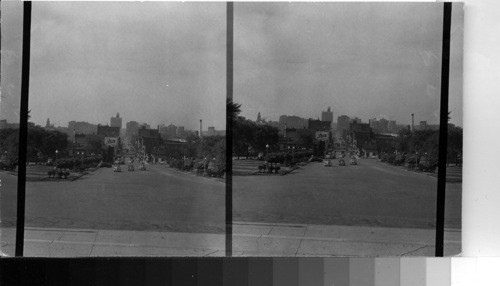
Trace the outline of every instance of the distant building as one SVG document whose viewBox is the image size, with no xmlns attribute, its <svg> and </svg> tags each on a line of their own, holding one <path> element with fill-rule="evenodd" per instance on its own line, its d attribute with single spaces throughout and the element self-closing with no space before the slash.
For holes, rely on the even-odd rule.
<svg viewBox="0 0 500 286">
<path fill-rule="evenodd" d="M 70 129 L 66 127 L 62 127 L 58 126 L 60 127 L 55 127 L 55 130 L 61 132 L 61 133 L 65 133 L 68 137 L 68 141 L 69 139 L 71 142 L 73 134 L 73 130 L 70 130 Z"/>
<path fill-rule="evenodd" d="M 350 120 L 352 124 L 353 123 L 362 123 L 362 120 L 359 118 L 357 117 L 355 117 Z"/>
<path fill-rule="evenodd" d="M 153 148 L 151 152 L 151 153 L 155 158 L 157 160 L 159 159 L 166 160 L 171 157 L 180 157 L 183 152 L 183 145 L 186 143 L 185 140 L 177 139 L 168 139 L 163 141 L 162 145 L 157 148 Z"/>
<path fill-rule="evenodd" d="M 70 121 L 68 124 L 68 129 L 72 131 L 74 131 L 78 134 L 96 134 L 97 132 L 97 125 L 88 123 L 89 122 L 84 122 Z"/>
<path fill-rule="evenodd" d="M 289 128 L 296 128 L 298 129 L 303 128 L 307 128 L 308 124 L 308 120 L 304 118 L 302 118 L 298 116 L 292 116 L 282 115 L 279 117 L 279 121 L 280 125 L 284 127 L 285 123 L 288 129 Z"/>
<path fill-rule="evenodd" d="M 126 129 L 125 134 L 127 137 L 131 137 L 135 135 L 138 135 L 139 123 L 135 121 L 130 121 L 126 123 Z"/>
<path fill-rule="evenodd" d="M 383 118 L 382 117 L 379 121 L 378 128 L 379 133 L 387 133 L 388 131 L 388 125 L 389 121 Z"/>
<path fill-rule="evenodd" d="M 203 131 L 203 136 L 225 136 L 225 130 L 216 130 L 215 127 L 210 127 L 209 126 L 208 131 Z"/>
<path fill-rule="evenodd" d="M 388 131 L 392 133 L 396 133 L 398 132 L 398 128 L 397 124 L 395 120 L 393 120 L 388 122 Z"/>
<path fill-rule="evenodd" d="M 164 133 L 165 138 L 171 139 L 176 138 L 177 134 L 177 126 L 172 124 L 171 124 L 167 126 Z"/>
<path fill-rule="evenodd" d="M 146 123 L 140 123 L 139 125 L 139 129 L 143 128 L 143 127 L 147 129 L 150 129 L 150 125 Z"/>
<path fill-rule="evenodd" d="M 376 134 L 377 133 L 388 133 L 389 131 L 389 121 L 383 118 L 382 117 L 379 121 L 375 118 L 372 119 L 370 119 L 370 123 L 369 121 L 370 126 Z"/>
<path fill-rule="evenodd" d="M 398 131 L 408 129 L 406 130 L 410 130 L 411 126 L 410 128 L 410 125 L 404 124 L 398 124 L 397 127 Z"/>
<path fill-rule="evenodd" d="M 421 130 L 427 130 L 428 128 L 427 121 L 420 121 L 419 128 Z"/>
<path fill-rule="evenodd" d="M 368 145 L 369 145 L 373 138 L 374 134 L 372 129 L 368 123 L 360 123 L 354 122 L 350 124 L 350 125 L 348 130 L 344 131 L 344 134 L 346 134 L 350 145 L 352 148 L 362 151 L 360 150 L 366 149 Z"/>
<path fill-rule="evenodd" d="M 103 125 L 98 124 L 97 127 L 97 134 L 106 137 L 119 137 L 120 135 L 120 127 L 103 126 Z"/>
<path fill-rule="evenodd" d="M 328 107 L 327 111 L 322 111 L 321 121 L 324 121 L 333 122 L 333 112 L 332 112 L 330 107 Z"/>
<path fill-rule="evenodd" d="M 116 116 L 117 117 L 111 117 L 110 122 L 110 126 L 113 127 L 119 127 L 121 130 L 122 126 L 122 119 L 119 114 L 118 112 Z"/>
<path fill-rule="evenodd" d="M 308 129 L 316 131 L 330 131 L 331 129 L 331 121 L 325 121 L 309 119 L 308 122 Z"/>
<path fill-rule="evenodd" d="M 154 149 L 159 147 L 160 145 L 160 135 L 158 129 L 147 129 L 143 127 L 138 130 L 138 138 L 140 142 L 144 145 L 146 153 L 151 154 L 153 150 Z"/>
<path fill-rule="evenodd" d="M 183 126 L 178 126 L 177 129 L 177 138 L 185 138 L 186 134 L 185 127 Z"/>
<path fill-rule="evenodd" d="M 199 137 L 199 131 L 195 130 L 185 130 L 185 135 L 186 137 L 191 136 Z"/>
<path fill-rule="evenodd" d="M 206 135 L 210 136 L 214 136 L 215 134 L 215 127 L 208 127 L 208 134 Z"/>
<path fill-rule="evenodd" d="M 349 117 L 345 115 L 342 115 L 337 118 L 337 129 L 341 134 L 343 131 L 344 130 L 349 130 L 350 126 L 350 119 Z"/>
</svg>

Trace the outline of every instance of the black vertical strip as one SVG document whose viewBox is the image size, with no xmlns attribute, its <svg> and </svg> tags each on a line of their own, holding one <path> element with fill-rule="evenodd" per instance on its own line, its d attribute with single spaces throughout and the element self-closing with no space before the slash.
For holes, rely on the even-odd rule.
<svg viewBox="0 0 500 286">
<path fill-rule="evenodd" d="M 448 109 L 449 87 L 450 46 L 451 22 L 452 6 L 452 2 L 444 2 L 443 32 L 442 61 L 441 84 L 440 120 L 439 143 L 438 183 L 437 202 L 436 229 L 436 236 L 435 257 L 441 257 L 444 255 L 444 227 L 445 213 L 446 181 L 447 142 L 448 124 Z"/>
<path fill-rule="evenodd" d="M 17 206 L 16 239 L 15 256 L 23 256 L 24 231 L 25 219 L 26 170 L 28 125 L 28 107 L 30 63 L 30 42 L 31 20 L 31 1 L 24 2 L 23 21 L 23 40 L 22 63 L 21 95 L 20 114 L 19 146 L 18 165 L 18 183 Z"/>
<path fill-rule="evenodd" d="M 225 253 L 228 257 L 232 256 L 232 230 L 233 212 L 232 181 L 232 155 L 233 123 L 228 109 L 229 105 L 226 105 L 226 185 L 225 208 L 226 217 L 225 220 L 226 225 L 225 246 Z M 226 84 L 227 102 L 232 102 L 233 96 L 233 2 L 227 2 L 227 34 L 226 51 L 227 55 L 226 62 Z"/>
</svg>

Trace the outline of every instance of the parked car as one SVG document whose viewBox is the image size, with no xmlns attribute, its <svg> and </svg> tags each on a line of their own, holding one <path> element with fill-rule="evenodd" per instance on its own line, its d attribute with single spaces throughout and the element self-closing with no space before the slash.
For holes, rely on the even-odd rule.
<svg viewBox="0 0 500 286">
<path fill-rule="evenodd" d="M 355 157 L 353 155 L 350 160 L 350 164 L 353 165 L 357 165 L 357 161 Z"/>
<path fill-rule="evenodd" d="M 101 161 L 98 165 L 99 168 L 106 168 L 104 167 L 108 168 L 111 168 L 112 166 L 111 164 L 104 162 Z"/>
<path fill-rule="evenodd" d="M 331 159 L 331 155 L 327 154 L 323 160 L 323 165 L 326 167 L 331 167 L 332 165 Z"/>
</svg>

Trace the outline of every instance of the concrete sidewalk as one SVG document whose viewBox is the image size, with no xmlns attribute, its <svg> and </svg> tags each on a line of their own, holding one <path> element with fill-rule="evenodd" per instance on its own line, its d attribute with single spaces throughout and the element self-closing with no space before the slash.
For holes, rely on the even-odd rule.
<svg viewBox="0 0 500 286">
<path fill-rule="evenodd" d="M 253 223 L 233 223 L 233 256 L 245 256 L 332 257 L 336 256 L 365 257 L 434 256 L 434 230 L 345 226 Z M 114 230 L 26 228 L 25 239 L 24 256 L 35 257 L 91 257 L 114 256 L 224 256 L 225 234 L 133 231 Z M 445 234 L 445 256 L 459 255 L 461 248 L 461 231 L 447 230 Z M 1 228 L 1 251 L 9 256 L 13 256 L 15 247 L 15 228 Z"/>
</svg>

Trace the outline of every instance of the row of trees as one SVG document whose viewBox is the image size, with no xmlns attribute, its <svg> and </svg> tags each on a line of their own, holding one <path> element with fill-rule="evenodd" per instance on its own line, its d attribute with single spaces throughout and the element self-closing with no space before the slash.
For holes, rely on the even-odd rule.
<svg viewBox="0 0 500 286">
<path fill-rule="evenodd" d="M 274 150 L 279 140 L 278 129 L 274 127 L 264 124 L 258 124 L 239 115 L 241 112 L 241 105 L 228 100 L 227 105 L 227 114 L 232 123 L 233 141 L 233 154 L 237 156 L 249 156 L 251 152 L 257 152 L 270 151 Z"/>
<path fill-rule="evenodd" d="M 419 130 L 412 132 L 409 130 L 401 130 L 398 135 L 397 139 L 390 144 L 378 142 L 379 152 L 382 153 L 394 153 L 394 151 L 409 154 L 427 154 L 432 159 L 437 161 L 439 154 L 439 130 Z M 461 163 L 459 161 L 462 155 L 463 145 L 463 128 L 450 124 L 448 126 L 447 151 L 447 163 Z"/>
<path fill-rule="evenodd" d="M 29 123 L 28 128 L 27 160 L 31 162 L 36 162 L 40 160 L 46 160 L 47 157 L 53 157 L 56 150 L 63 152 L 68 148 L 67 134 L 53 130 L 45 130 L 44 128 L 35 126 L 33 123 Z M 5 158 L 9 165 L 17 165 L 19 149 L 19 129 L 15 128 L 0 129 L 0 149 L 3 153 L 3 157 Z"/>
</svg>

